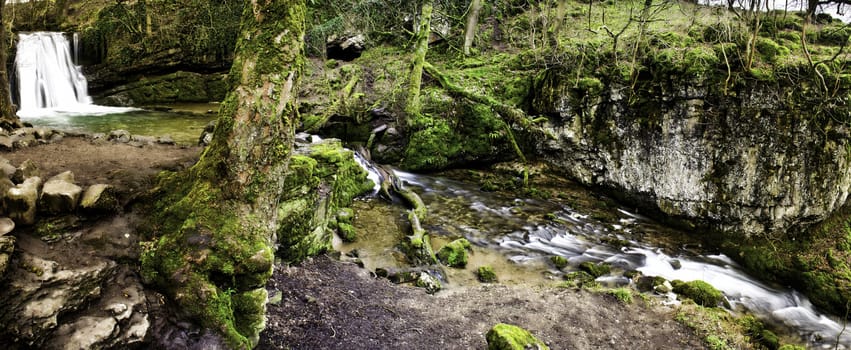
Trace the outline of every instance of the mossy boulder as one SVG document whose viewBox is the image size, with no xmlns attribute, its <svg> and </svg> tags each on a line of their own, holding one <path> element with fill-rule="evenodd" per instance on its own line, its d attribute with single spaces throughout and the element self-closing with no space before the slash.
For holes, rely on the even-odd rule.
<svg viewBox="0 0 851 350">
<path fill-rule="evenodd" d="M 579 265 L 579 269 L 586 272 L 595 278 L 611 273 L 611 265 L 604 263 L 584 262 Z"/>
<path fill-rule="evenodd" d="M 555 265 L 556 268 L 561 269 L 567 266 L 568 265 L 568 261 L 565 257 L 561 256 L 551 256 L 550 258 L 551 262 Z"/>
<path fill-rule="evenodd" d="M 492 266 L 480 266 L 477 270 L 477 278 L 480 282 L 485 283 L 493 283 L 498 281 L 497 276 Z"/>
<path fill-rule="evenodd" d="M 528 349 L 549 350 L 549 347 L 543 342 L 534 337 L 529 331 L 514 325 L 500 323 L 496 325 L 487 333 L 486 338 L 488 345 L 488 350 L 524 350 Z"/>
<path fill-rule="evenodd" d="M 673 291 L 679 295 L 693 300 L 696 304 L 707 307 L 716 307 L 724 304 L 725 299 L 722 293 L 711 285 L 703 281 L 698 280 L 687 282 L 680 280 L 672 280 Z"/>
<path fill-rule="evenodd" d="M 354 242 L 357 238 L 356 230 L 352 224 L 339 222 L 337 224 L 338 233 L 343 240 L 349 242 Z"/>
<path fill-rule="evenodd" d="M 449 243 L 440 249 L 437 254 L 437 257 L 440 262 L 448 266 L 461 268 L 466 266 L 468 260 L 467 251 L 471 246 L 468 240 L 461 238 Z"/>
</svg>

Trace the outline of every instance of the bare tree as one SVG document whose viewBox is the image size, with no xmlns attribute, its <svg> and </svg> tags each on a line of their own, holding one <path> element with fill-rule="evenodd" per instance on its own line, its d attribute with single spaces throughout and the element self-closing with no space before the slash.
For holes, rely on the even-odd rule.
<svg viewBox="0 0 851 350">
<path fill-rule="evenodd" d="M 471 4 L 468 11 L 466 28 L 465 33 L 465 39 L 463 49 L 464 55 L 470 55 L 470 50 L 476 34 L 476 30 L 478 25 L 479 14 L 482 7 L 482 0 L 472 0 Z"/>
</svg>

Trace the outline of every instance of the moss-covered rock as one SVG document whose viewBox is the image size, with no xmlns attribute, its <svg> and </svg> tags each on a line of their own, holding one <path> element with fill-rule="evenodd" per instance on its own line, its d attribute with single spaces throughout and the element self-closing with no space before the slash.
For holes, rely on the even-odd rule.
<svg viewBox="0 0 851 350">
<path fill-rule="evenodd" d="M 493 267 L 489 266 L 480 266 L 477 270 L 476 276 L 479 281 L 483 283 L 493 283 L 499 281 Z"/>
<path fill-rule="evenodd" d="M 547 345 L 533 336 L 530 332 L 517 326 L 501 323 L 496 325 L 487 333 L 486 337 L 488 345 L 488 350 L 524 350 L 528 349 L 549 350 Z"/>
<path fill-rule="evenodd" d="M 568 261 L 565 257 L 561 256 L 550 256 L 550 261 L 554 264 L 556 268 L 561 269 L 567 266 L 568 265 Z"/>
<path fill-rule="evenodd" d="M 581 263 L 579 267 L 581 270 L 586 272 L 595 278 L 611 273 L 611 266 L 606 263 L 595 263 L 590 261 Z"/>
<path fill-rule="evenodd" d="M 467 251 L 471 246 L 468 240 L 463 238 L 452 241 L 440 249 L 437 254 L 437 257 L 440 262 L 448 266 L 461 268 L 466 266 L 468 258 Z"/>
<path fill-rule="evenodd" d="M 698 305 L 709 307 L 716 307 L 724 304 L 725 299 L 722 293 L 711 285 L 703 281 L 698 280 L 687 282 L 680 280 L 675 280 L 671 282 L 673 287 L 673 291 L 681 296 L 691 299 Z"/>
</svg>

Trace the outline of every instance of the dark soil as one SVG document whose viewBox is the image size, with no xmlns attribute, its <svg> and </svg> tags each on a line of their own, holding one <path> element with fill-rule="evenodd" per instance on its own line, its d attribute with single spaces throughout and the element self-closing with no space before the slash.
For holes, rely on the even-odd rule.
<svg viewBox="0 0 851 350">
<path fill-rule="evenodd" d="M 269 320 L 257 349 L 486 349 L 485 333 L 494 325 L 501 322 L 518 325 L 529 330 L 553 349 L 702 349 L 706 346 L 691 330 L 674 321 L 672 314 L 659 305 L 647 307 L 641 299 L 626 306 L 607 294 L 551 287 L 511 286 L 497 284 L 458 288 L 439 292 L 433 296 L 418 288 L 394 285 L 387 280 L 374 278 L 369 272 L 352 264 L 321 256 L 297 266 L 278 266 L 267 288 L 271 295 L 281 293 L 283 297 L 279 305 L 268 305 Z"/>
</svg>

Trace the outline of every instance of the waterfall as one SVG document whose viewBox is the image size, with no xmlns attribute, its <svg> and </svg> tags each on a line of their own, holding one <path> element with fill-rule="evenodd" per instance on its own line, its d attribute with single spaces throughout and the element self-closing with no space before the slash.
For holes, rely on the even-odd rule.
<svg viewBox="0 0 851 350">
<path fill-rule="evenodd" d="M 76 65 L 71 52 L 71 45 L 63 33 L 53 32 L 33 32 L 19 35 L 15 64 L 19 91 L 19 110 L 17 114 L 22 118 L 29 118 L 60 115 L 92 115 L 127 112 L 134 109 L 97 106 L 93 105 L 87 89 L 87 81 L 80 66 Z M 78 44 L 75 36 L 75 56 Z"/>
</svg>

